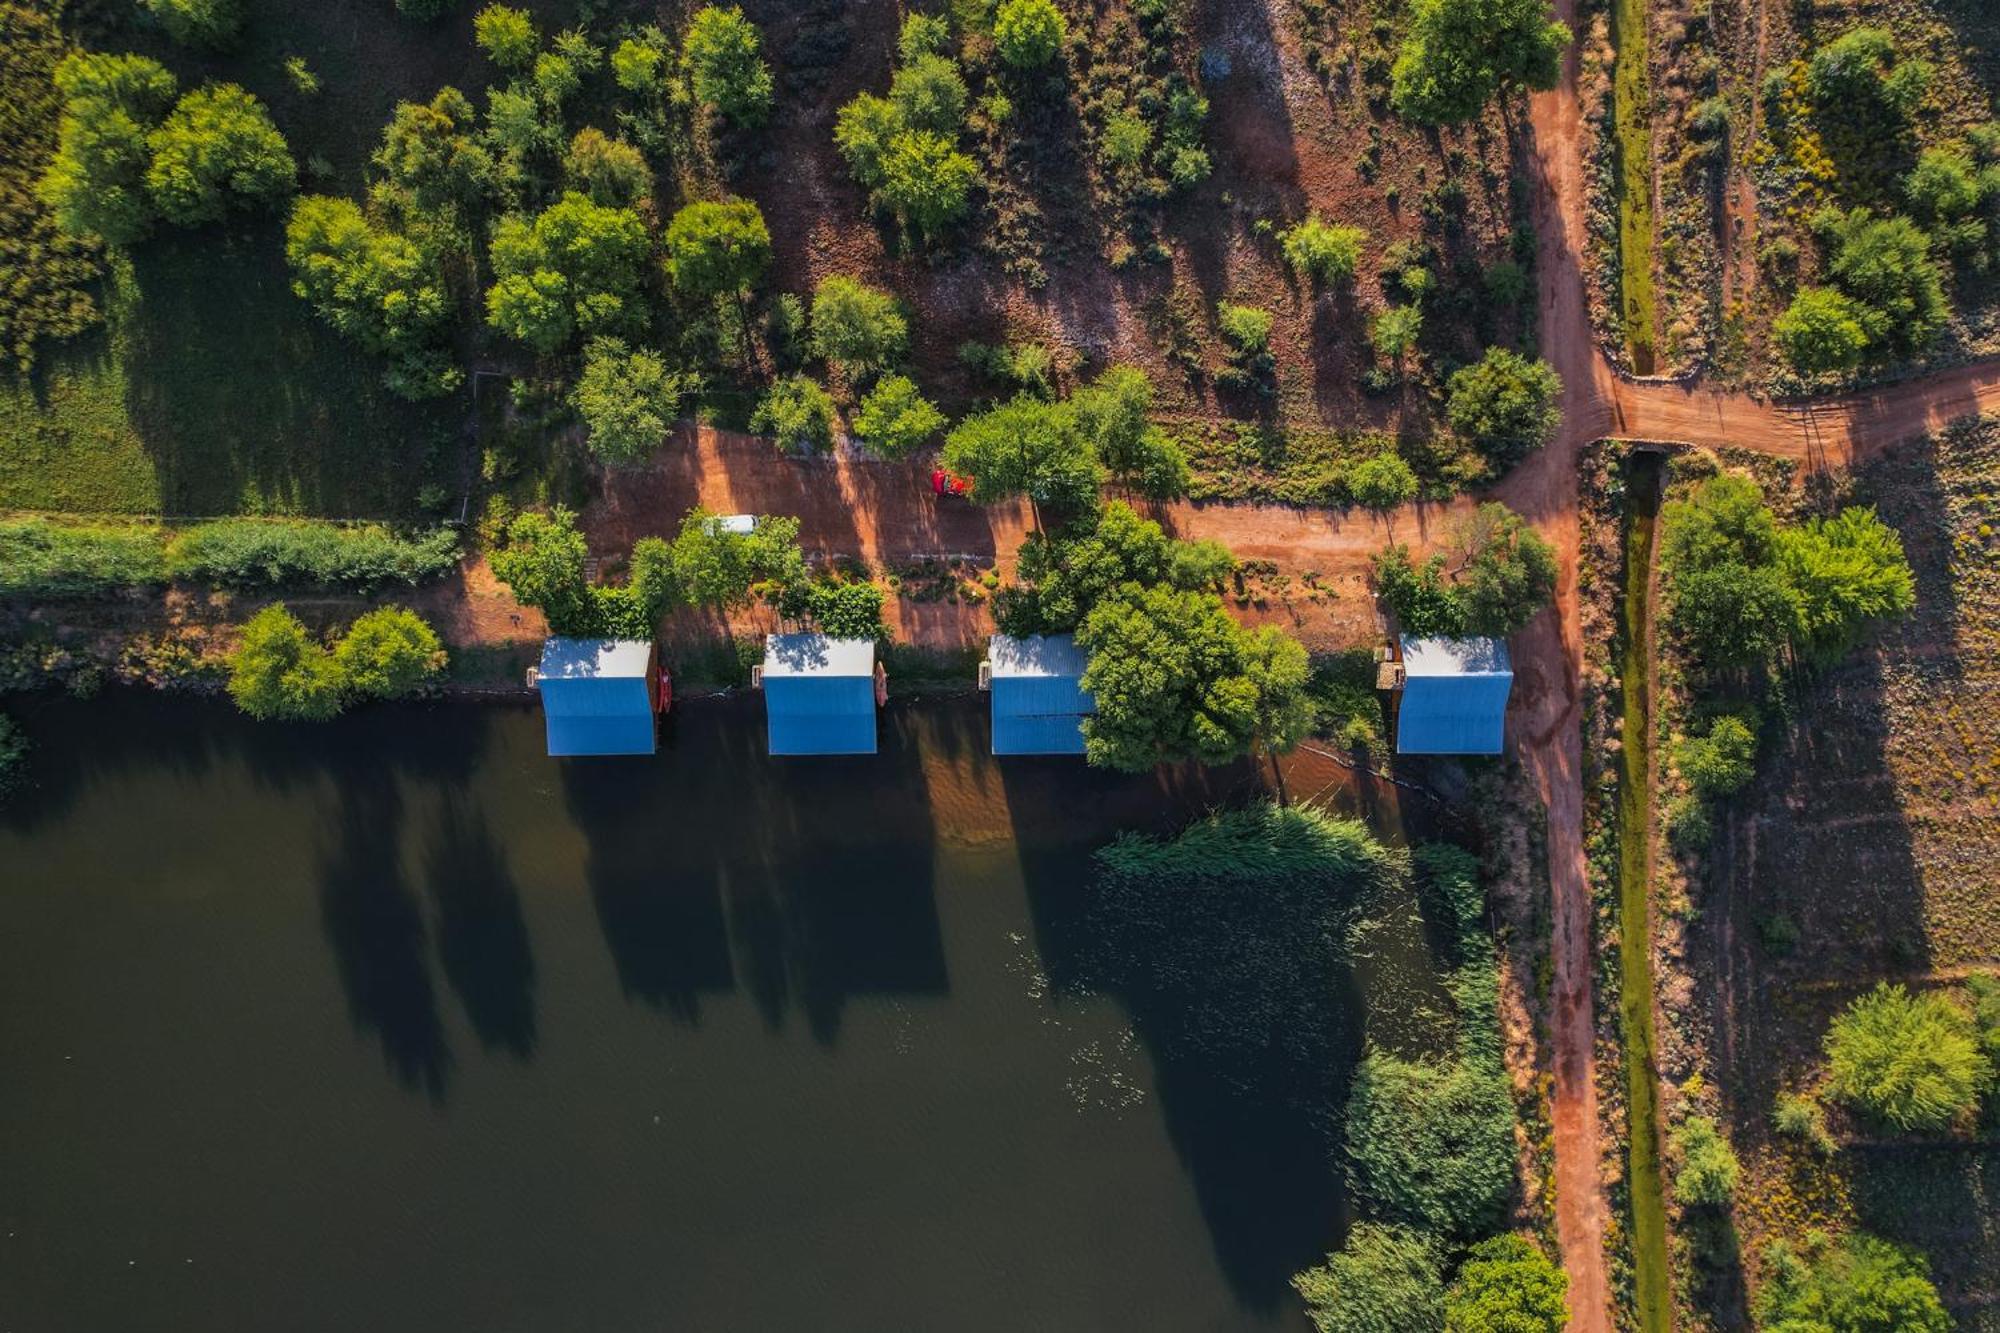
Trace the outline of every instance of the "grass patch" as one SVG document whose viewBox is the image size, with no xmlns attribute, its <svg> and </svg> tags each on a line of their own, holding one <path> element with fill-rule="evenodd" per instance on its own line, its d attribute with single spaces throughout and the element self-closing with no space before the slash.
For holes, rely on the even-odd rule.
<svg viewBox="0 0 2000 1333">
<path fill-rule="evenodd" d="M 1657 317 L 1653 270 L 1655 211 L 1651 174 L 1652 153 L 1645 0 L 1615 0 L 1611 14 L 1611 28 L 1616 54 L 1613 85 L 1614 117 L 1618 140 L 1621 302 L 1627 347 L 1635 372 L 1649 375 L 1655 368 Z"/>
</svg>

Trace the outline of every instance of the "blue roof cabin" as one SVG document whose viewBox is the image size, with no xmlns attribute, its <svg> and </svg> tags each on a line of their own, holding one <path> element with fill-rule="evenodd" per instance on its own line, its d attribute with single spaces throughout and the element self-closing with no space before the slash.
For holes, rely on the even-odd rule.
<svg viewBox="0 0 2000 1333">
<path fill-rule="evenodd" d="M 1070 634 L 1018 638 L 999 634 L 991 637 L 987 664 L 991 697 L 992 750 L 995 755 L 1061 754 L 1078 755 L 1085 753 L 1082 718 L 1094 712 L 1094 702 L 1080 683 L 1087 659 Z"/>
<path fill-rule="evenodd" d="M 875 754 L 877 747 L 878 668 L 872 639 L 834 639 L 815 633 L 769 635 L 761 675 L 768 724 L 769 752 L 773 755 Z"/>
<path fill-rule="evenodd" d="M 1503 641 L 1490 638 L 1403 638 L 1400 642 L 1404 681 L 1397 718 L 1397 752 L 1407 754 L 1498 754 L 1502 750 L 1505 714 L 1513 677 L 1508 649 Z"/>
<path fill-rule="evenodd" d="M 649 755 L 655 752 L 655 716 L 659 700 L 655 647 L 649 641 L 552 638 L 546 639 L 536 678 L 545 715 L 548 752 L 551 756 Z"/>
</svg>

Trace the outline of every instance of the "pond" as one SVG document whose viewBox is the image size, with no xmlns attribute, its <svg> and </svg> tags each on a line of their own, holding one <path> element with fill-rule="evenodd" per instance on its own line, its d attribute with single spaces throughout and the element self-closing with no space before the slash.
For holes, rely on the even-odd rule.
<svg viewBox="0 0 2000 1333">
<path fill-rule="evenodd" d="M 656 759 L 562 763 L 545 758 L 535 709 L 462 705 L 367 709 L 325 728 L 251 724 L 219 703 L 110 692 L 89 701 L 36 697 L 12 706 L 34 742 L 33 786 L 0 812 L 0 1272 L 7 1326 L 26 1330 L 1081 1329 L 1302 1329 L 1284 1276 L 1322 1254 L 1344 1222 L 1325 1109 L 1227 1087 L 1149 1048 L 1144 1000 L 1093 992 L 1072 979 L 1090 947 L 1089 853 L 1123 828 L 1167 832 L 1194 812 L 1262 790 L 1252 768 L 1134 778 L 1088 772 L 1076 760 L 993 761 L 977 699 L 892 704 L 874 759 L 770 761 L 755 699 L 693 702 L 672 719 Z M 1419 931 L 1404 904 L 1372 941 L 1355 989 L 1404 1024 L 1437 1002 Z M 1356 793 L 1337 766 L 1307 759 L 1286 774 L 1294 796 L 1366 801 L 1386 826 L 1411 802 L 1387 787 Z M 1340 1049 L 1398 1030 L 1342 1001 Z"/>
</svg>

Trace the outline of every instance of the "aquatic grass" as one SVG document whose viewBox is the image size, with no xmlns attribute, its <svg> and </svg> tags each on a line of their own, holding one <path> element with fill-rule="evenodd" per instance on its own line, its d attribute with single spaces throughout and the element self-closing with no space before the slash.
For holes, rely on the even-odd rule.
<svg viewBox="0 0 2000 1333">
<path fill-rule="evenodd" d="M 1656 223 L 1651 174 L 1652 144 L 1650 123 L 1645 0 L 1616 0 L 1612 8 L 1612 36 L 1615 49 L 1613 111 L 1617 137 L 1621 245 L 1620 250 L 1621 299 L 1626 340 L 1634 370 L 1643 375 L 1654 371 L 1657 318 L 1653 263 Z"/>
</svg>

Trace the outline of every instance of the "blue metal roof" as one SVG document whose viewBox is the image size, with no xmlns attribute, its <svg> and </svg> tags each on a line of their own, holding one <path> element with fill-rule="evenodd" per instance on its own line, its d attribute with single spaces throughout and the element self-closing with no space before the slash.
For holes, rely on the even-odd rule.
<svg viewBox="0 0 2000 1333">
<path fill-rule="evenodd" d="M 1079 681 L 1088 659 L 1070 634 L 1019 638 L 996 634 L 989 645 L 992 745 L 994 755 L 1084 753 L 1081 718 L 1094 712 L 1094 702 Z"/>
<path fill-rule="evenodd" d="M 992 720 L 992 752 L 996 755 L 1079 755 L 1085 752 L 1081 714 L 1008 716 L 996 713 Z"/>
<path fill-rule="evenodd" d="M 876 753 L 875 644 L 868 639 L 833 639 L 817 634 L 768 635 L 763 677 L 770 754 L 776 755 L 869 754 Z"/>
<path fill-rule="evenodd" d="M 865 713 L 835 714 L 819 713 L 767 713 L 769 753 L 775 756 L 874 754 L 877 750 L 877 726 L 871 698 L 871 708 Z"/>
<path fill-rule="evenodd" d="M 1499 754 L 1503 747 L 1505 713 L 1513 678 L 1506 644 L 1496 639 L 1404 639 L 1401 644 L 1405 675 L 1397 722 L 1397 752 L 1409 754 Z"/>
<path fill-rule="evenodd" d="M 547 727 L 548 753 L 553 756 L 652 754 L 655 749 L 654 717 L 647 669 L 652 660 L 652 644 L 642 641 L 555 639 L 546 641 L 537 678 Z"/>
</svg>

